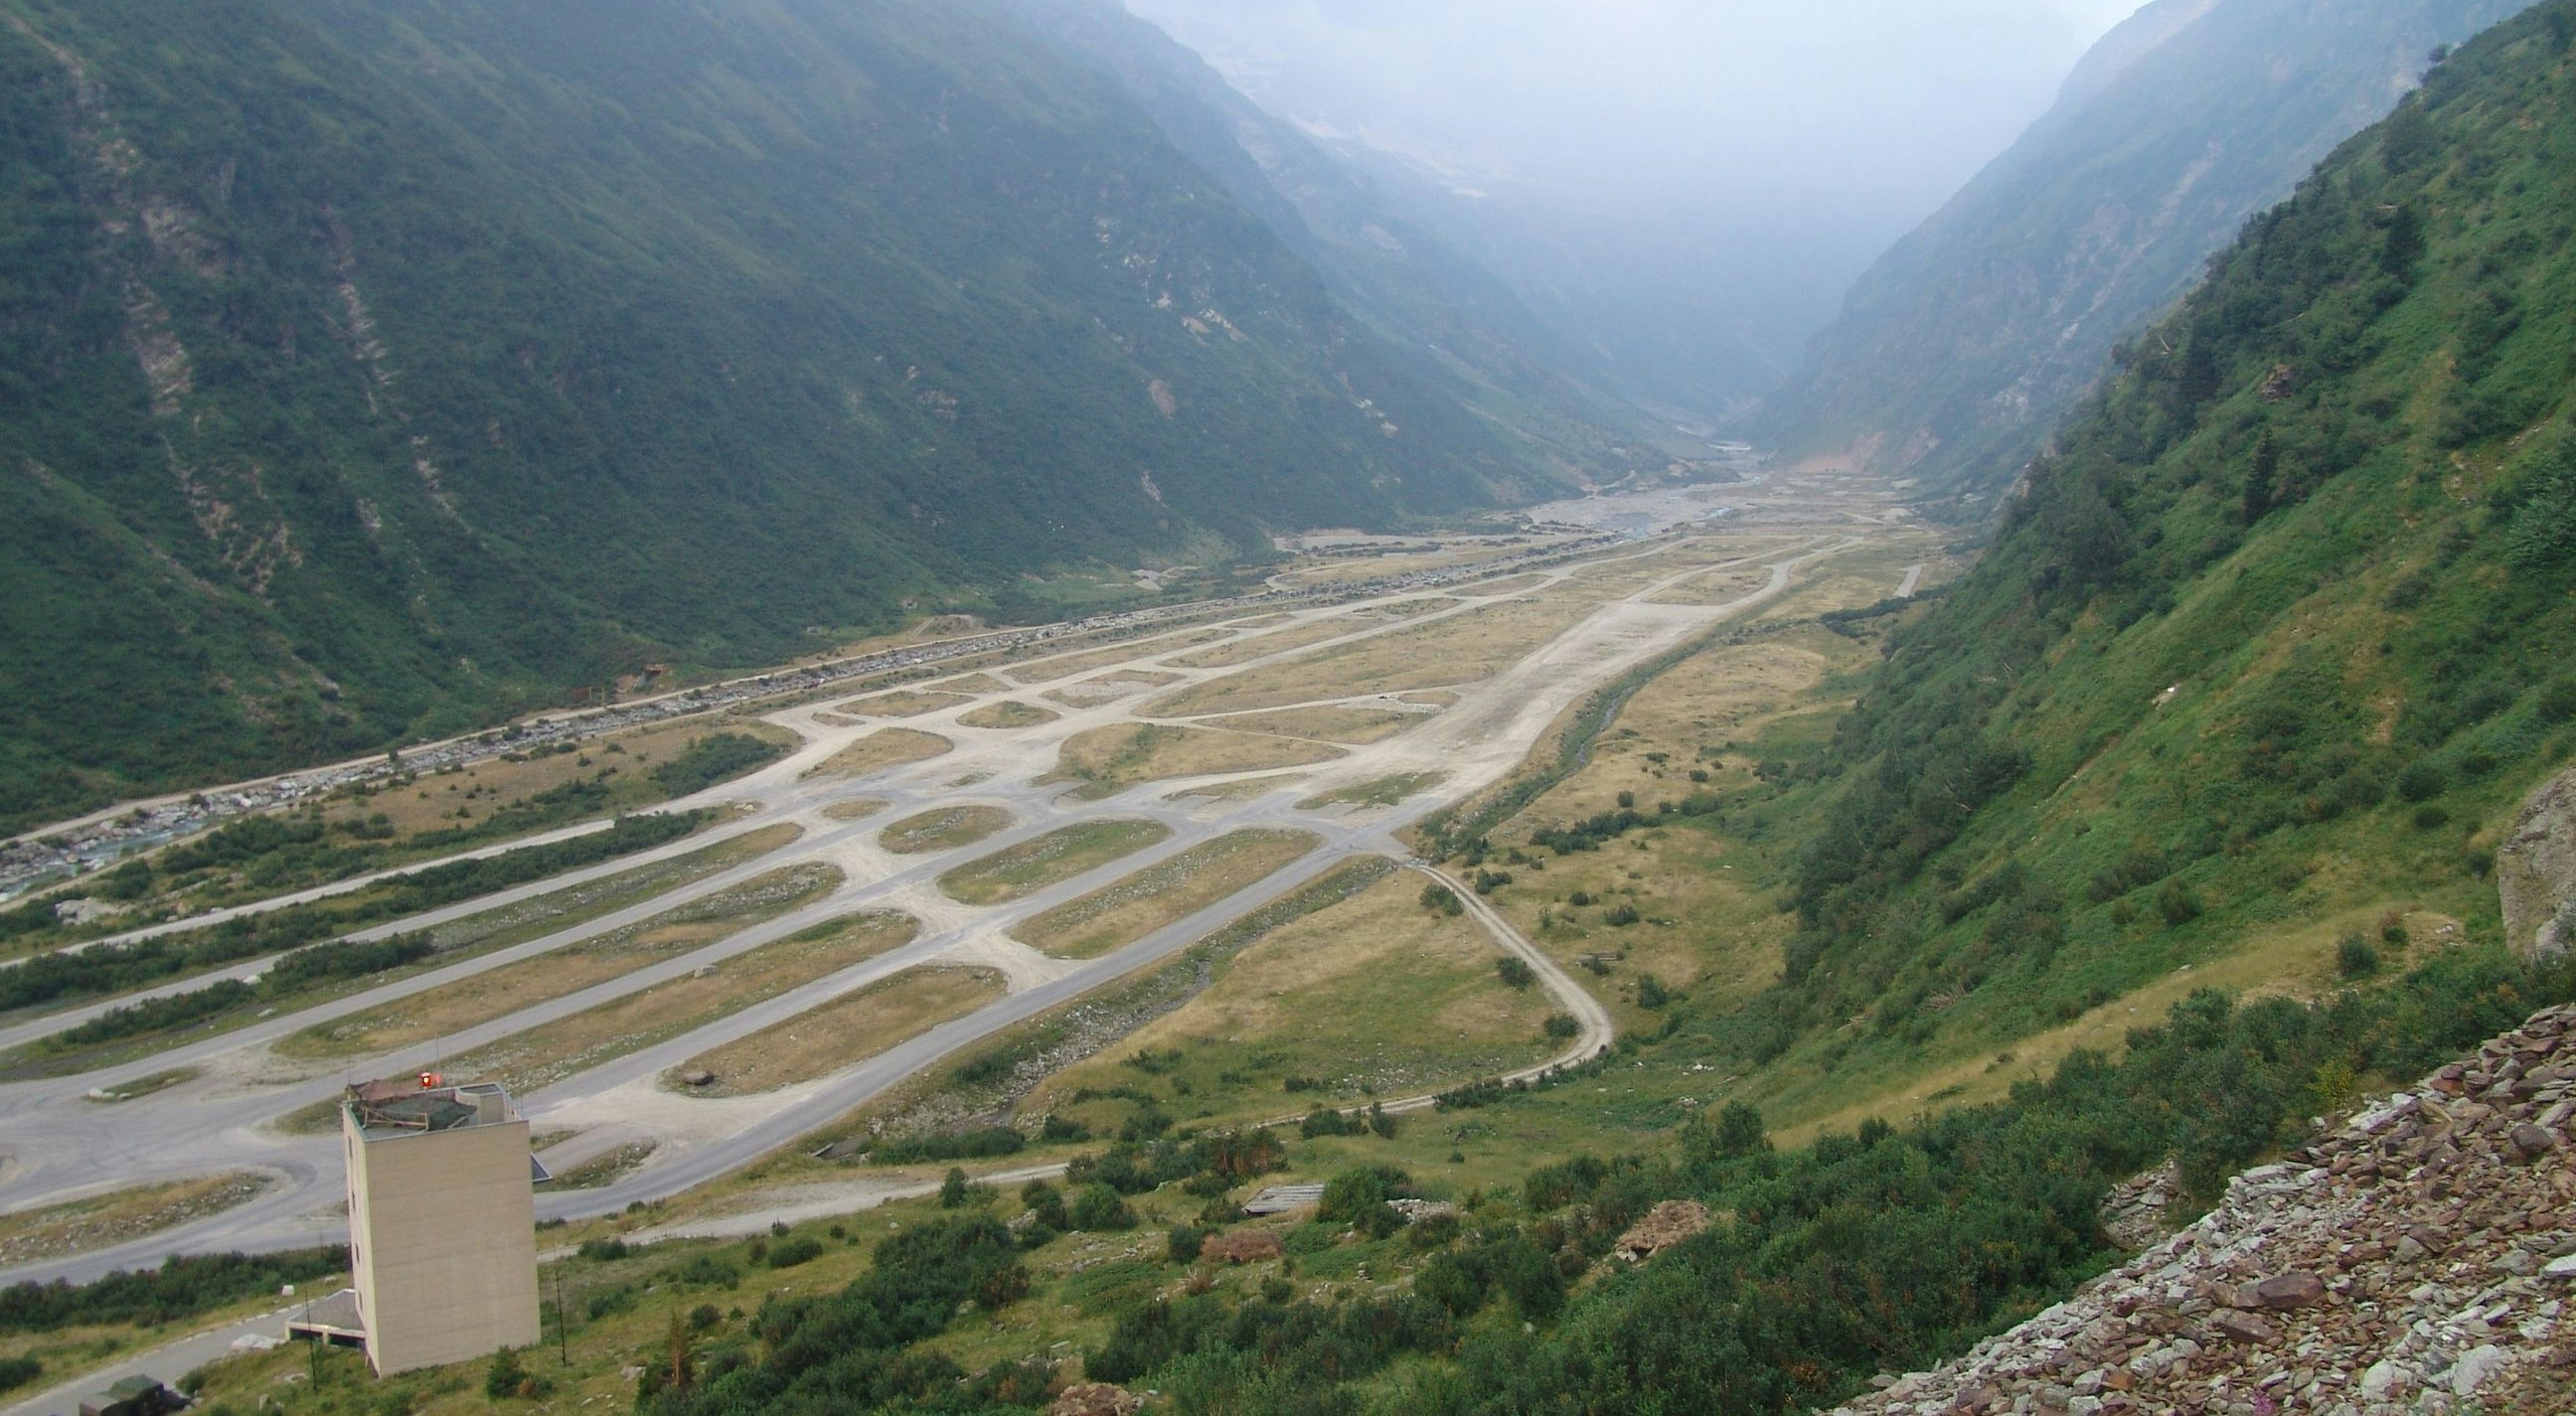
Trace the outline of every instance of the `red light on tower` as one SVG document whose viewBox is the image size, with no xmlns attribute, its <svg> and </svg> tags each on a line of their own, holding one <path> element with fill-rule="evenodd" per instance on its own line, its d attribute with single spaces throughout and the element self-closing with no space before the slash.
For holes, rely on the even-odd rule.
<svg viewBox="0 0 2576 1416">
<path fill-rule="evenodd" d="M 433 1071 L 425 1071 L 420 1074 L 419 1085 L 422 1090 L 436 1089 L 441 1083 L 441 1075 Z"/>
</svg>

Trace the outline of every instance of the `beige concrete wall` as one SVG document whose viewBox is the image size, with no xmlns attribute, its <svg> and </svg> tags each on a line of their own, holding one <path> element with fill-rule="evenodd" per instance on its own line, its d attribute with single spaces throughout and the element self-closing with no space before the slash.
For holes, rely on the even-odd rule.
<svg viewBox="0 0 2576 1416">
<path fill-rule="evenodd" d="M 520 1121 L 365 1141 L 343 1122 L 349 1166 L 354 1278 L 365 1323 L 370 1361 L 379 1375 L 474 1359 L 506 1347 L 533 1346 L 540 1338 L 527 1123 Z"/>
</svg>

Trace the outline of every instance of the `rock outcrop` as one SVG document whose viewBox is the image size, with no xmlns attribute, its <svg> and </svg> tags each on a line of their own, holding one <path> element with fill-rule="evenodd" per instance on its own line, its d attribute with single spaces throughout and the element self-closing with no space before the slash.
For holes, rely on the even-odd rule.
<svg viewBox="0 0 2576 1416">
<path fill-rule="evenodd" d="M 2576 1202 L 2576 1148 L 2568 1143 L 2576 1106 L 2576 1008 L 2554 1008 L 2407 1091 L 2367 1107 L 2301 1153 L 2237 1177 L 2212 1213 L 2061 1303 L 1934 1371 L 1878 1381 L 1881 1389 L 1840 1409 L 1840 1416 L 1965 1416 L 1969 1413 L 2189 1413 L 2193 1416 L 2454 1416 L 2576 1412 Z"/>
<path fill-rule="evenodd" d="M 2576 944 L 2576 769 L 2568 770 L 2537 789 L 2527 801 L 2497 853 L 2497 879 L 2508 944 L 2522 957 L 2538 959 L 2559 956 Z"/>
</svg>

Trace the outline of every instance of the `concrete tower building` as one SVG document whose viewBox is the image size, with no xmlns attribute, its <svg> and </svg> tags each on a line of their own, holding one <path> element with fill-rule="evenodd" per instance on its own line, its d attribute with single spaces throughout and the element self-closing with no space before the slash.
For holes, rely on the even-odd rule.
<svg viewBox="0 0 2576 1416">
<path fill-rule="evenodd" d="M 433 1073 L 414 1080 L 353 1085 L 343 1108 L 354 1293 L 369 1362 L 379 1376 L 422 1367 L 465 1361 L 540 1341 L 529 1126 L 498 1083 L 446 1086 Z"/>
</svg>

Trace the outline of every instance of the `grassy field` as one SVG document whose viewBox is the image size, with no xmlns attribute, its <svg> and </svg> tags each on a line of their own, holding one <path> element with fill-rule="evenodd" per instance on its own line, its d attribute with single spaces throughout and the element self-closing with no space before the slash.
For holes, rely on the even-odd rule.
<svg viewBox="0 0 2576 1416">
<path fill-rule="evenodd" d="M 268 1182 L 253 1174 L 233 1173 L 135 1187 L 41 1208 L 0 1214 L 0 1268 L 32 1263 L 138 1239 L 253 1199 Z"/>
<path fill-rule="evenodd" d="M 1593 744 L 1586 764 L 1487 833 L 1494 850 L 1486 868 L 1511 878 L 1487 891 L 1488 899 L 1610 1006 L 1623 1032 L 1652 1031 L 1663 1019 L 1637 1002 L 1642 980 L 1691 995 L 1697 1012 L 1720 1007 L 1772 983 L 1789 926 L 1770 893 L 1781 865 L 1757 844 L 1731 839 L 1716 817 L 1675 818 L 1569 856 L 1536 844 L 1532 836 L 1626 807 L 1653 814 L 1661 802 L 1755 788 L 1765 759 L 1824 732 L 1857 690 L 1857 674 L 1876 661 L 1876 646 L 1801 624 L 1707 647 L 1641 686 Z M 1840 606 L 1861 592 L 1855 579 L 1809 610 Z"/>
<path fill-rule="evenodd" d="M 1036 726 L 1057 720 L 1060 715 L 1051 710 L 1014 700 L 1007 700 L 982 707 L 959 717 L 958 723 L 966 727 L 1009 730 Z"/>
<path fill-rule="evenodd" d="M 989 905 L 1016 899 L 1158 843 L 1171 835 L 1170 828 L 1148 820 L 1110 820 L 1072 825 L 958 867 L 938 877 L 939 888 L 964 904 Z"/>
<path fill-rule="evenodd" d="M 1152 656 L 1165 654 L 1228 637 L 1229 630 L 1205 628 L 1197 630 L 1121 641 L 1104 648 L 1052 658 L 1002 671 L 1014 683 L 1029 685 L 1052 682 Z"/>
<path fill-rule="evenodd" d="M 1237 715 L 1205 721 L 1207 726 L 1358 745 L 1383 741 L 1427 723 L 1435 714 L 1339 705 L 1332 705 Z"/>
<path fill-rule="evenodd" d="M 1042 1084 L 1022 1109 L 1028 1114 L 1068 1114 L 1113 1133 L 1145 1099 L 1176 1118 L 1247 1121 L 1301 1112 L 1313 1103 L 1408 1095 L 1527 1064 L 1552 1050 L 1540 1023 L 1554 1009 L 1540 989 L 1512 989 L 1498 977 L 1498 948 L 1474 922 L 1422 907 L 1419 877 L 1398 874 L 1347 900 L 1288 925 L 1221 965 L 1213 985 L 1178 1010 L 1147 1025 L 1117 1047 L 1067 1069 Z"/>
<path fill-rule="evenodd" d="M 873 912 L 817 925 L 709 966 L 705 971 L 670 980 L 582 1012 L 535 1027 L 446 1062 L 456 1075 L 502 1081 L 519 1097 L 607 1061 L 708 1024 L 906 944 L 919 932 L 916 920 L 896 912 Z"/>
<path fill-rule="evenodd" d="M 852 715 L 882 717 L 913 717 L 951 707 L 970 700 L 964 694 L 919 690 L 899 690 L 845 701 L 833 706 L 839 712 Z"/>
<path fill-rule="evenodd" d="M 890 803 L 883 798 L 860 798 L 853 800 L 833 803 L 824 807 L 821 814 L 829 820 L 844 822 L 863 820 L 876 815 L 887 809 Z"/>
<path fill-rule="evenodd" d="M 1317 810 L 1337 805 L 1374 806 L 1393 806 L 1438 784 L 1446 778 L 1446 773 L 1430 771 L 1394 775 L 1341 787 L 1307 798 L 1299 803 L 1300 809 Z"/>
<path fill-rule="evenodd" d="M 1014 818 L 1008 810 L 984 805 L 967 805 L 924 812 L 889 825 L 879 834 L 880 845 L 894 854 L 923 854 L 963 847 L 985 839 L 1011 826 Z"/>
<path fill-rule="evenodd" d="M 693 740 L 706 736 L 716 725 L 692 718 L 582 743 L 576 752 L 531 756 L 516 762 L 494 757 L 459 771 L 420 778 L 408 787 L 387 787 L 369 795 L 335 802 L 325 812 L 331 820 L 359 821 L 381 812 L 399 835 L 456 826 L 458 808 L 484 818 L 581 778 L 607 771 L 616 798 L 609 807 L 624 810 L 666 799 L 669 794 L 650 782 L 650 768 L 679 754 Z M 743 734 L 792 748 L 799 740 L 792 732 L 748 719 L 722 721 L 721 731 Z"/>
<path fill-rule="evenodd" d="M 990 674 L 980 672 L 961 677 L 938 681 L 928 685 L 929 690 L 969 695 L 1007 691 L 1012 685 Z"/>
<path fill-rule="evenodd" d="M 803 774 L 808 779 L 823 777 L 857 777 L 892 767 L 939 757 L 953 750 L 953 744 L 944 737 L 909 729 L 887 728 L 861 738 Z"/>
<path fill-rule="evenodd" d="M 1234 832 L 1185 852 L 1084 897 L 1034 917 L 1012 931 L 1023 942 L 1057 957 L 1090 958 L 1118 948 L 1267 878 L 1312 851 L 1321 839 L 1302 831 L 1254 829 Z"/>
<path fill-rule="evenodd" d="M 988 969 L 915 967 L 846 994 L 755 1035 L 693 1057 L 672 1074 L 701 1070 L 712 1073 L 716 1082 L 702 1088 L 688 1088 L 666 1079 L 666 1084 L 691 1096 L 752 1095 L 824 1076 L 875 1055 L 907 1039 L 1001 997 L 1006 990 L 1001 975 Z"/>
<path fill-rule="evenodd" d="M 1103 792 L 1156 780 L 1312 765 L 1342 757 L 1340 749 L 1317 743 L 1213 729 L 1153 724 L 1116 724 L 1079 733 L 1062 744 L 1051 780 L 1077 780 Z"/>
<path fill-rule="evenodd" d="M 323 981 L 265 997 L 254 1007 L 227 1010 L 190 1025 L 75 1047 L 46 1037 L 0 1054 L 0 1075 L 69 1075 L 156 1054 L 172 1046 L 228 1032 L 275 1011 L 305 1008 L 528 941 L 643 901 L 747 862 L 798 839 L 802 828 L 785 824 L 753 831 L 677 856 L 423 929 L 435 952 L 416 964 L 352 978 Z"/>
<path fill-rule="evenodd" d="M 1216 668 L 1229 667 L 1373 628 L 1375 623 L 1344 615 L 1337 615 L 1288 628 L 1260 634 L 1166 660 L 1171 665 L 1188 668 Z"/>
<path fill-rule="evenodd" d="M 1043 696 L 1058 703 L 1077 708 L 1092 706 L 1172 684 L 1181 680 L 1179 675 L 1143 670 L 1124 670 L 1045 691 Z"/>
<path fill-rule="evenodd" d="M 1504 602 L 1210 681 L 1157 700 L 1145 709 L 1153 716 L 1186 716 L 1252 710 L 1377 693 L 1391 693 L 1478 681 L 1504 670 L 1590 614 L 1590 606 L 1548 602 Z"/>
<path fill-rule="evenodd" d="M 280 1055 L 298 1058 L 355 1058 L 420 1044 L 701 948 L 822 897 L 839 884 L 842 873 L 830 865 L 810 863 L 771 872 L 634 924 L 347 1017 L 321 1022 L 280 1040 L 274 1047 Z"/>
</svg>

